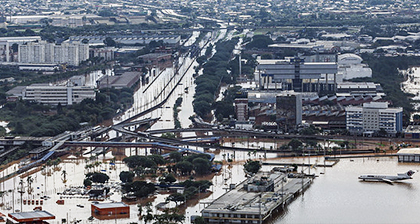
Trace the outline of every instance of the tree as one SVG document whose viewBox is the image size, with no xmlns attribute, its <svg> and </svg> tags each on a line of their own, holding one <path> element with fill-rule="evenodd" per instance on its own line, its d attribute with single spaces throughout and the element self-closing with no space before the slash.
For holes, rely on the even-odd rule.
<svg viewBox="0 0 420 224">
<path fill-rule="evenodd" d="M 144 181 L 133 181 L 135 182 L 127 183 L 122 186 L 123 191 L 128 193 L 131 192 L 137 197 L 146 197 L 150 194 L 152 194 L 155 190 L 155 185 L 152 183 L 148 183 Z"/>
<path fill-rule="evenodd" d="M 138 156 L 137 155 L 133 156 L 127 157 L 123 159 L 123 162 L 126 163 L 129 168 L 133 169 L 139 167 L 156 168 L 157 166 L 156 162 L 150 158 L 143 156 Z"/>
<path fill-rule="evenodd" d="M 83 183 L 84 186 L 87 187 L 92 185 L 92 181 L 88 179 L 85 179 Z"/>
<path fill-rule="evenodd" d="M 203 217 L 201 216 L 199 216 L 195 218 L 193 222 L 193 224 L 206 224 L 207 223 Z"/>
<path fill-rule="evenodd" d="M 147 214 L 144 216 L 143 217 L 144 222 L 147 223 L 153 220 L 153 216 L 152 211 L 153 213 L 152 207 L 151 209 L 152 204 L 151 202 L 147 202 L 146 205 L 146 210 Z"/>
<path fill-rule="evenodd" d="M 29 176 L 27 178 L 28 190 L 28 194 L 31 194 L 32 190 L 32 187 L 31 186 L 34 180 L 33 177 Z"/>
<path fill-rule="evenodd" d="M 296 139 L 292 139 L 288 144 L 288 147 L 289 145 L 292 149 L 293 150 L 297 150 L 301 145 L 302 147 L 302 142 L 300 140 Z"/>
<path fill-rule="evenodd" d="M 244 167 L 247 172 L 255 174 L 256 173 L 260 170 L 261 166 L 260 162 L 258 161 L 248 160 L 244 165 Z"/>
<path fill-rule="evenodd" d="M 162 165 L 166 164 L 166 162 L 162 156 L 161 155 L 153 154 L 154 155 L 150 155 L 146 158 L 148 158 L 152 160 L 158 165 Z"/>
<path fill-rule="evenodd" d="M 108 181 L 109 180 L 109 176 L 107 174 L 96 172 L 92 173 L 88 173 L 86 176 L 86 179 L 88 179 L 93 182 L 98 183 L 104 183 Z"/>
<path fill-rule="evenodd" d="M 175 202 L 177 204 L 179 203 L 177 202 L 182 202 L 186 200 L 184 199 L 186 199 L 184 195 L 179 193 L 174 193 L 170 195 L 169 195 L 167 199 L 167 200 Z"/>
<path fill-rule="evenodd" d="M 142 205 L 141 204 L 137 204 L 138 210 L 138 216 L 141 217 L 142 217 Z"/>
<path fill-rule="evenodd" d="M 176 162 L 177 162 L 181 161 L 182 157 L 182 154 L 180 152 L 176 151 L 173 151 L 169 153 L 169 157 L 171 161 Z"/>
<path fill-rule="evenodd" d="M 384 128 L 382 128 L 378 131 L 378 135 L 381 137 L 383 137 L 387 136 L 388 133 L 387 132 Z"/>
<path fill-rule="evenodd" d="M 269 47 L 267 46 L 274 43 L 274 42 L 270 37 L 263 35 L 256 35 L 252 38 L 254 39 L 245 46 L 249 49 L 256 48 L 264 48 Z"/>
<path fill-rule="evenodd" d="M 106 37 L 104 41 L 104 44 L 109 47 L 112 47 L 116 45 L 116 42 L 110 37 Z"/>
<path fill-rule="evenodd" d="M 211 166 L 210 161 L 203 158 L 195 158 L 192 162 L 194 169 L 197 174 L 202 175 L 209 173 L 210 171 Z"/>
<path fill-rule="evenodd" d="M 124 171 L 120 172 L 120 176 L 119 174 L 120 179 L 123 183 L 132 182 L 134 177 L 134 173 L 130 171 Z"/>
<path fill-rule="evenodd" d="M 63 170 L 61 175 L 63 176 L 63 183 L 66 183 L 67 181 L 66 176 L 67 178 L 67 174 L 66 170 Z"/>
<path fill-rule="evenodd" d="M 161 136 L 162 138 L 175 139 L 176 137 L 174 133 L 170 132 L 166 132 L 165 134 L 164 132 Z"/>
<path fill-rule="evenodd" d="M 193 169 L 194 168 L 192 163 L 187 161 L 182 161 L 180 162 L 179 162 L 175 165 L 176 169 L 180 171 L 182 175 L 187 175 L 191 174 L 191 172 Z"/>
<path fill-rule="evenodd" d="M 165 182 L 167 182 L 171 183 L 176 182 L 176 179 L 172 173 L 168 173 L 170 174 L 166 175 L 165 180 Z"/>
</svg>

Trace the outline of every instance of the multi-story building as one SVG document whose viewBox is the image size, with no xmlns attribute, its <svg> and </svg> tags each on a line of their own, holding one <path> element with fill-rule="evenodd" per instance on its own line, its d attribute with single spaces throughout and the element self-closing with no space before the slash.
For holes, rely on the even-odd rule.
<svg viewBox="0 0 420 224">
<path fill-rule="evenodd" d="M 95 90 L 93 86 L 76 86 L 71 84 L 63 86 L 53 86 L 46 84 L 33 84 L 25 88 L 22 97 L 23 100 L 33 101 L 45 104 L 56 105 L 60 104 L 64 106 L 65 105 L 70 105 L 79 103 L 83 100 L 88 98 L 93 99 L 95 98 Z"/>
<path fill-rule="evenodd" d="M 15 58 L 15 54 L 17 53 L 17 48 L 13 47 L 16 46 L 21 45 L 25 43 L 40 41 L 41 41 L 41 37 L 39 36 L 28 36 L 26 37 L 4 37 L 0 38 L 0 61 L 3 62 L 15 62 L 17 58 Z"/>
<path fill-rule="evenodd" d="M 359 134 L 367 134 L 371 135 L 383 129 L 385 131 L 389 134 L 394 135 L 397 133 L 402 131 L 402 114 L 403 110 L 401 107 L 397 108 L 388 108 L 388 102 L 370 102 L 368 103 L 364 103 L 363 106 L 352 106 L 346 107 L 346 128 L 350 133 Z"/>
<path fill-rule="evenodd" d="M 244 121 L 248 120 L 248 99 L 246 98 L 238 98 L 236 99 L 235 100 L 235 111 L 237 118 L 238 121 Z"/>
<path fill-rule="evenodd" d="M 289 131 L 296 130 L 298 125 L 302 123 L 302 95 L 298 93 L 290 92 L 284 92 L 276 96 L 276 120 L 278 127 L 285 131 Z"/>
<path fill-rule="evenodd" d="M 91 44 L 104 44 L 104 40 L 108 37 L 112 38 L 115 42 L 122 44 L 128 45 L 143 44 L 148 44 L 153 41 L 157 42 L 161 41 L 165 44 L 171 46 L 177 46 L 179 45 L 181 40 L 181 36 L 179 35 L 114 35 L 106 36 L 94 35 L 92 36 L 72 36 L 68 39 L 71 41 L 76 41 L 78 42 L 84 40 L 88 40 L 90 45 Z"/>
<path fill-rule="evenodd" d="M 48 63 L 61 64 L 66 63 L 73 66 L 78 66 L 80 62 L 89 59 L 89 48 L 88 44 L 84 44 L 80 42 L 64 42 L 60 45 L 52 43 L 48 43 L 45 41 L 39 41 L 37 42 L 31 42 L 24 44 L 19 45 L 19 54 L 18 58 L 20 63 L 35 63 L 39 64 Z"/>
<path fill-rule="evenodd" d="M 335 93 L 337 85 L 336 86 L 337 62 L 304 62 L 304 60 L 300 58 L 292 58 L 288 60 L 258 60 L 257 70 L 259 79 L 260 89 L 293 90 L 296 92 L 307 92 L 330 93 Z"/>
</svg>

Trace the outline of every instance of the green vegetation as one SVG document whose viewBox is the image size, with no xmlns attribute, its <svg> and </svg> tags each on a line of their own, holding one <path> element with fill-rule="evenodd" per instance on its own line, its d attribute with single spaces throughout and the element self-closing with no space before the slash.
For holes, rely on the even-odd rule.
<svg viewBox="0 0 420 224">
<path fill-rule="evenodd" d="M 245 170 L 250 173 L 254 174 L 258 172 L 260 169 L 262 165 L 261 164 L 259 161 L 249 160 L 247 160 L 247 161 L 244 165 Z"/>
<path fill-rule="evenodd" d="M 288 143 L 288 147 L 291 147 L 292 150 L 296 150 L 304 144 L 299 140 L 297 139 L 293 139 Z"/>
<path fill-rule="evenodd" d="M 135 175 L 133 172 L 129 171 L 122 171 L 119 176 L 121 181 L 124 183 L 131 182 L 132 182 Z"/>
<path fill-rule="evenodd" d="M 180 123 L 178 115 L 179 111 L 178 107 L 180 107 L 182 103 L 183 98 L 182 97 L 178 97 L 176 101 L 173 108 L 174 125 L 174 127 L 175 129 L 182 128 L 181 123 Z"/>
<path fill-rule="evenodd" d="M 175 139 L 176 137 L 174 133 L 170 132 L 166 132 L 165 134 L 164 132 L 161 136 L 162 138 Z"/>
<path fill-rule="evenodd" d="M 246 48 L 251 49 L 256 48 L 260 49 L 261 48 L 267 48 L 268 46 L 269 45 L 274 43 L 274 42 L 270 37 L 263 35 L 255 35 L 254 37 L 253 35 L 252 41 L 249 42 L 246 46 Z"/>
<path fill-rule="evenodd" d="M 233 86 L 235 87 L 228 88 L 224 94 L 222 101 L 217 101 L 212 105 L 215 109 L 215 115 L 218 121 L 220 122 L 225 118 L 229 118 L 231 114 L 232 115 L 235 115 L 235 113 L 233 104 L 236 97 L 236 95 L 241 88 L 240 86 Z"/>
<path fill-rule="evenodd" d="M 404 78 L 402 74 L 400 74 L 398 70 L 405 70 L 412 66 L 416 66 L 420 65 L 419 61 L 420 57 L 410 56 L 402 56 L 390 57 L 382 56 L 376 57 L 367 53 L 362 55 L 364 61 L 368 63 L 370 68 L 372 69 L 372 79 L 365 79 L 365 81 L 372 81 L 378 83 L 380 83 L 386 95 L 385 99 L 391 101 L 394 107 L 403 107 L 403 114 L 404 112 L 403 120 L 405 125 L 409 122 L 410 114 L 413 110 L 409 97 L 410 95 L 403 92 L 400 87 L 400 83 L 404 81 Z"/>
<path fill-rule="evenodd" d="M 108 181 L 109 180 L 109 176 L 107 174 L 96 172 L 90 173 L 92 172 L 88 173 L 87 172 L 84 183 L 100 183 L 104 183 Z"/>
<path fill-rule="evenodd" d="M 126 163 L 129 168 L 135 170 L 141 168 L 149 168 L 156 169 L 158 166 L 158 164 L 156 163 L 154 158 L 159 155 L 147 156 L 143 156 L 133 155 L 135 156 L 130 156 L 123 159 L 123 162 Z M 162 157 L 162 161 L 164 161 L 163 159 Z"/>
<path fill-rule="evenodd" d="M 135 181 L 133 182 L 125 183 L 122 187 L 123 193 L 128 193 L 132 194 L 137 197 L 146 197 L 150 194 L 154 193 L 155 189 L 155 185 L 152 183 L 148 183 L 144 181 Z"/>
<path fill-rule="evenodd" d="M 212 109 L 213 104 L 216 94 L 220 87 L 221 83 L 233 83 L 233 78 L 227 71 L 229 68 L 229 62 L 231 59 L 231 53 L 235 47 L 236 43 L 239 42 L 237 38 L 227 41 L 219 41 L 216 46 L 217 53 L 203 65 L 203 75 L 197 77 L 195 81 L 196 85 L 196 91 L 193 103 L 194 111 L 197 115 L 201 117 L 205 117 L 209 114 Z"/>
<path fill-rule="evenodd" d="M 54 136 L 67 131 L 74 131 L 79 129 L 82 122 L 87 122 L 91 125 L 96 125 L 106 120 L 113 118 L 118 109 L 124 110 L 130 107 L 132 103 L 132 89 L 107 89 L 97 93 L 95 99 L 85 99 L 79 104 L 66 106 L 57 105 L 56 107 L 44 105 L 37 103 L 25 101 L 7 102 L 0 111 L 0 116 L 2 119 L 10 122 L 8 126 L 11 130 L 11 134 L 34 136 Z"/>
<path fill-rule="evenodd" d="M 180 212 L 175 208 L 169 209 L 165 209 L 163 214 L 153 214 L 152 206 L 151 202 L 147 202 L 145 208 L 147 213 L 143 216 L 141 216 L 142 212 L 142 208 L 140 206 L 139 209 L 139 218 L 140 216 L 144 223 L 148 223 L 154 220 L 156 221 L 152 223 L 161 224 L 170 224 L 183 223 L 185 219 L 185 215 L 179 214 Z"/>
<path fill-rule="evenodd" d="M 168 196 L 167 200 L 172 201 L 176 203 L 181 202 L 185 202 L 185 200 L 191 199 L 195 197 L 198 193 L 202 193 L 207 191 L 212 184 L 212 182 L 207 180 L 194 181 L 190 180 L 185 181 L 178 184 L 184 187 L 184 193 L 182 194 L 178 193 L 174 193 Z"/>
</svg>

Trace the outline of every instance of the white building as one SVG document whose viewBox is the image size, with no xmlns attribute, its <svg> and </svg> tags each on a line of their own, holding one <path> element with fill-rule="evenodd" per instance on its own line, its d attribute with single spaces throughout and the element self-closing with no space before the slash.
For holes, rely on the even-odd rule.
<svg viewBox="0 0 420 224">
<path fill-rule="evenodd" d="M 388 102 L 371 102 L 369 103 L 364 103 L 363 106 L 352 106 L 346 107 L 346 128 L 350 133 L 359 134 L 372 134 L 382 129 L 388 133 L 393 135 L 397 133 L 402 131 L 402 114 L 403 110 L 401 107 L 397 108 L 388 108 Z"/>
<path fill-rule="evenodd" d="M 12 49 L 14 44 L 20 45 L 26 43 L 32 42 L 41 41 L 41 37 L 39 36 L 29 36 L 25 37 L 1 37 L 0 40 L 0 61 L 3 62 L 10 62 L 15 61 L 14 58 L 13 53 L 13 49 Z"/>
<path fill-rule="evenodd" d="M 80 42 L 64 42 L 60 45 L 52 43 L 48 43 L 45 41 L 39 41 L 37 42 L 30 42 L 25 44 L 19 45 L 19 53 L 18 58 L 20 63 L 35 63 L 39 64 L 46 63 L 63 64 L 65 63 L 73 66 L 77 66 L 83 61 L 89 59 L 89 48 L 88 44 L 84 44 Z"/>
<path fill-rule="evenodd" d="M 93 86 L 78 86 L 70 85 L 58 86 L 54 86 L 46 84 L 32 84 L 34 85 L 27 86 L 24 90 L 22 98 L 25 100 L 38 102 L 43 104 L 58 105 L 59 103 L 64 106 L 65 105 L 70 105 L 79 103 L 83 100 L 88 98 L 93 99 L 95 98 L 95 91 Z"/>
<path fill-rule="evenodd" d="M 372 76 L 372 71 L 367 64 L 362 64 L 363 59 L 359 56 L 354 54 L 341 54 L 343 55 L 338 55 L 338 59 L 337 61 L 338 67 L 337 82 L 339 83 L 344 81 L 342 80 L 349 80 L 355 78 L 373 77 Z"/>
<path fill-rule="evenodd" d="M 336 91 L 336 86 L 337 62 L 304 62 L 304 60 L 299 58 L 290 58 L 285 60 L 265 60 L 257 59 L 258 64 L 257 69 L 257 76 L 259 80 L 260 89 L 268 89 L 293 90 L 296 92 L 309 92 L 332 93 Z"/>
</svg>

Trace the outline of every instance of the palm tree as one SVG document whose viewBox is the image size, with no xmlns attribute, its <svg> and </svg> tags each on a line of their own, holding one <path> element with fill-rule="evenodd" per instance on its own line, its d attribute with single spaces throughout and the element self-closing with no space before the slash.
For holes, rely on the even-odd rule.
<svg viewBox="0 0 420 224">
<path fill-rule="evenodd" d="M 138 210 L 138 216 L 140 220 L 142 216 L 142 205 L 141 204 L 137 204 Z"/>
<path fill-rule="evenodd" d="M 66 170 L 63 170 L 61 175 L 63 176 L 63 183 L 66 183 L 67 182 L 66 175 L 67 177 L 67 173 Z"/>
<path fill-rule="evenodd" d="M 151 209 L 152 204 L 151 202 L 147 202 L 146 205 L 146 209 L 147 213 L 143 218 L 144 222 L 147 223 L 150 221 L 152 221 L 154 217 L 152 213 L 153 212 L 152 207 Z"/>
<path fill-rule="evenodd" d="M 19 184 L 20 188 L 18 192 L 20 193 L 21 208 L 21 212 L 23 208 L 23 195 L 24 191 L 23 184 L 24 184 L 23 179 L 20 179 Z"/>
<path fill-rule="evenodd" d="M 6 193 L 7 195 L 7 191 L 0 191 L 0 196 L 2 199 L 2 203 L 1 203 L 3 207 L 4 203 L 4 197 Z"/>
<path fill-rule="evenodd" d="M 32 189 L 31 184 L 33 183 L 34 179 L 30 176 L 27 177 L 28 191 L 27 189 L 28 194 L 31 194 L 32 193 Z"/>
</svg>

